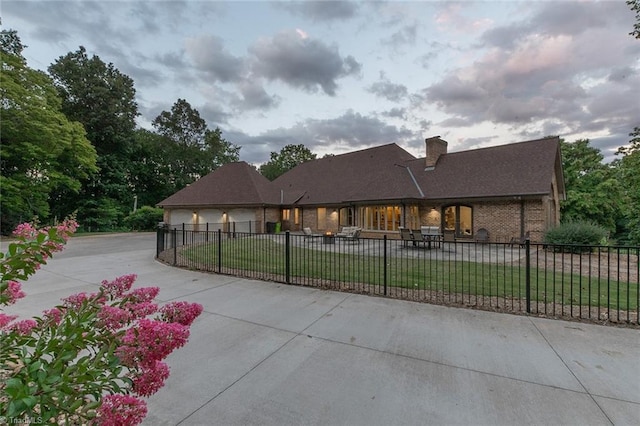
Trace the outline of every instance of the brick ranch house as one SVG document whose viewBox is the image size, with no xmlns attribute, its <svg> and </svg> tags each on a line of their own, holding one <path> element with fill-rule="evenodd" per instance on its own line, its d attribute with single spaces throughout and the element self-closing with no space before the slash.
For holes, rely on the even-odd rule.
<svg viewBox="0 0 640 426">
<path fill-rule="evenodd" d="M 232 224 L 236 231 L 266 232 L 268 223 L 280 222 L 282 230 L 301 231 L 304 226 L 316 232 L 337 232 L 344 226 L 362 227 L 362 235 L 370 237 L 397 237 L 400 227 L 415 229 L 421 226 L 438 226 L 444 232 L 454 233 L 458 238 L 472 238 L 481 227 L 489 231 L 490 241 L 508 241 L 529 232 L 532 241 L 540 241 L 545 231 L 560 223 L 560 202 L 565 196 L 559 137 L 553 137 L 486 148 L 447 153 L 447 142 L 438 137 L 426 138 L 426 156 L 418 159 L 394 143 L 302 163 L 271 182 L 245 162 L 228 163 L 157 204 L 164 209 L 164 222 L 174 227 L 184 224 L 191 229 L 204 230 L 205 223 L 218 224 L 227 230 Z"/>
</svg>

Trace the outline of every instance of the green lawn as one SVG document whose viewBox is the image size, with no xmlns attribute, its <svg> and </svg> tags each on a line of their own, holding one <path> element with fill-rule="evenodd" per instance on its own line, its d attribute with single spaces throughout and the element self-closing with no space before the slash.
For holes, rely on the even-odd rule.
<svg viewBox="0 0 640 426">
<path fill-rule="evenodd" d="M 387 262 L 387 286 L 418 290 L 428 290 L 487 297 L 525 298 L 526 272 L 524 266 L 512 266 L 501 264 L 480 263 L 471 261 L 438 260 L 428 258 L 388 257 Z M 638 306 L 638 283 L 629 283 L 565 273 L 531 268 L 531 301 L 562 303 L 566 305 L 575 304 L 608 307 L 624 310 L 636 310 Z M 383 257 L 353 253 L 343 253 L 291 245 L 290 250 L 290 274 L 293 282 L 308 280 L 321 280 L 380 286 L 384 285 L 384 262 Z M 242 238 L 222 241 L 222 267 L 238 270 L 253 271 L 268 274 L 285 275 L 285 250 L 284 245 L 270 239 Z M 219 254 L 217 244 L 209 243 L 187 248 L 181 255 L 196 265 L 217 265 Z"/>
</svg>

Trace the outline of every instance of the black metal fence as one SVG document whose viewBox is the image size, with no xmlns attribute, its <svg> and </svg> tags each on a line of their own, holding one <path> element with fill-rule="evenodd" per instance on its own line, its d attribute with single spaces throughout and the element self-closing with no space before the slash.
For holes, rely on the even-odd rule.
<svg viewBox="0 0 640 426">
<path fill-rule="evenodd" d="M 223 232 L 235 232 L 258 233 L 262 228 L 262 221 L 230 221 L 228 222 L 209 223 L 211 222 L 195 224 L 191 223 L 169 224 L 163 224 L 161 225 L 164 229 L 169 230 L 204 232 L 215 232 L 219 230 Z"/>
<path fill-rule="evenodd" d="M 385 296 L 409 300 L 552 317 L 582 319 L 605 323 L 640 325 L 639 263 L 640 247 L 581 246 L 533 244 L 527 241 L 523 244 L 459 242 L 436 242 L 414 246 L 409 242 L 386 238 L 342 239 L 332 235 L 307 236 L 293 233 L 260 234 L 219 229 L 211 231 L 159 228 L 157 235 L 157 258 L 169 264 L 185 268 L 290 284 Z"/>
</svg>

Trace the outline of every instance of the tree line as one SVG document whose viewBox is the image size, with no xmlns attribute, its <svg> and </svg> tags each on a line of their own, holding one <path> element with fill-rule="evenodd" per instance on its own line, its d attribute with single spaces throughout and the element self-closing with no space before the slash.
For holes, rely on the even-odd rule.
<svg viewBox="0 0 640 426">
<path fill-rule="evenodd" d="M 220 128 L 210 129 L 194 108 L 184 99 L 178 99 L 169 111 L 163 111 L 153 122 L 153 130 L 138 128 L 135 121 L 139 114 L 133 80 L 95 55 L 89 56 L 84 47 L 60 57 L 48 67 L 48 73 L 29 68 L 22 54 L 24 47 L 15 30 L 3 30 L 0 34 L 2 61 L 2 97 L 1 206 L 1 225 L 3 234 L 10 232 L 17 223 L 37 218 L 47 221 L 61 219 L 74 212 L 85 230 L 111 230 L 119 228 L 136 203 L 151 206 L 225 163 L 238 161 L 240 148 L 224 139 Z"/>
<path fill-rule="evenodd" d="M 563 140 L 561 145 L 563 168 L 567 199 L 561 202 L 561 217 L 563 222 L 587 222 L 598 225 L 607 231 L 611 239 L 622 244 L 640 245 L 640 127 L 635 127 L 631 133 L 629 145 L 618 148 L 615 161 L 605 163 L 602 153 L 590 144 L 588 138 L 569 143 Z"/>
</svg>

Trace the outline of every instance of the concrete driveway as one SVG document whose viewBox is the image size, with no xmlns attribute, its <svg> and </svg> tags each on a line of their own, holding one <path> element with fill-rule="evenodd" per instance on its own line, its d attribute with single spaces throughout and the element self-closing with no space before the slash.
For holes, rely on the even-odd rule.
<svg viewBox="0 0 640 426">
<path fill-rule="evenodd" d="M 205 311 L 192 327 L 190 342 L 167 359 L 172 371 L 165 387 L 149 399 L 146 425 L 348 425 L 503 425 L 526 424 L 557 425 L 640 425 L 640 330 L 628 329 L 444 307 L 228 277 L 171 268 L 154 261 L 155 235 L 145 233 L 73 238 L 65 249 L 23 286 L 29 297 L 6 311 L 26 316 L 37 315 L 71 293 L 95 290 L 100 281 L 128 273 L 138 273 L 137 286 L 160 286 L 160 301 L 187 300 L 204 304 Z"/>
</svg>

